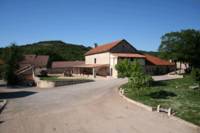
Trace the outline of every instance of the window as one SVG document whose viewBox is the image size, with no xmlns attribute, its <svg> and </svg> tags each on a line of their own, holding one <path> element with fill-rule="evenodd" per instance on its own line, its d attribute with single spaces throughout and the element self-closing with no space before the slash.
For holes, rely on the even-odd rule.
<svg viewBox="0 0 200 133">
<path fill-rule="evenodd" d="M 96 58 L 94 58 L 94 64 L 96 64 Z"/>
</svg>

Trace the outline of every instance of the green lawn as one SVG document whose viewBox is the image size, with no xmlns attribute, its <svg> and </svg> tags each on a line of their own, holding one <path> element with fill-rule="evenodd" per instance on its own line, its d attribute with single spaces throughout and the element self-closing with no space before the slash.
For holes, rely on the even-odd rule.
<svg viewBox="0 0 200 133">
<path fill-rule="evenodd" d="M 56 76 L 49 76 L 45 77 L 40 77 L 41 80 L 45 80 L 52 81 L 58 80 L 58 77 Z"/>
<path fill-rule="evenodd" d="M 40 77 L 41 80 L 54 81 L 72 81 L 73 79 L 73 81 L 77 80 L 81 80 L 90 81 L 89 79 L 83 78 L 70 77 L 60 78 L 57 76 L 48 76 L 46 77 Z"/>
<path fill-rule="evenodd" d="M 84 78 L 72 77 L 59 78 L 58 76 L 49 76 L 45 77 L 40 77 L 41 80 L 44 80 L 56 82 L 59 81 L 57 82 L 66 81 L 83 81 L 87 82 L 92 81 L 94 80 Z"/>
<path fill-rule="evenodd" d="M 188 76 L 184 77 L 186 78 L 166 81 L 162 81 L 156 82 L 149 88 L 144 88 L 137 93 L 132 89 L 128 88 L 127 84 L 126 84 L 121 87 L 125 89 L 125 95 L 130 98 L 148 105 L 155 107 L 159 104 L 164 107 L 170 107 L 174 110 L 176 111 L 176 116 L 177 116 L 187 121 L 189 121 L 197 125 L 200 125 L 200 91 L 199 89 L 195 90 L 194 89 L 190 89 L 189 86 L 193 85 L 196 83 Z"/>
</svg>

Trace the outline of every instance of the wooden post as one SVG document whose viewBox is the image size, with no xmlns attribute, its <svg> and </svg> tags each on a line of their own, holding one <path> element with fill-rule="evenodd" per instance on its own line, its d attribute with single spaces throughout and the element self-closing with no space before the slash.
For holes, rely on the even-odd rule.
<svg viewBox="0 0 200 133">
<path fill-rule="evenodd" d="M 120 92 L 123 96 L 124 94 L 124 89 L 120 88 Z"/>
<path fill-rule="evenodd" d="M 96 70 L 94 66 L 93 71 L 93 78 L 96 78 Z"/>
<path fill-rule="evenodd" d="M 171 114 L 171 108 L 169 108 L 168 111 L 168 116 L 172 115 Z"/>
<path fill-rule="evenodd" d="M 160 105 L 158 105 L 157 108 L 157 112 L 160 112 Z"/>
<path fill-rule="evenodd" d="M 122 89 L 122 95 L 124 95 L 124 89 Z"/>
</svg>

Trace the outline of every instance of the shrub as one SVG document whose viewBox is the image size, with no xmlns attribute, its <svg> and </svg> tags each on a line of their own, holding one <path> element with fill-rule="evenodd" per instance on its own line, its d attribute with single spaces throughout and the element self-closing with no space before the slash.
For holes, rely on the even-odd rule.
<svg viewBox="0 0 200 133">
<path fill-rule="evenodd" d="M 134 91 L 138 91 L 143 88 L 148 87 L 152 84 L 153 80 L 151 76 L 145 74 L 142 68 L 139 63 L 135 60 L 136 61 L 128 61 L 126 58 L 125 60 L 121 60 L 116 66 L 116 68 L 118 71 L 118 77 L 128 77 L 128 86 L 130 89 L 134 89 Z"/>
<path fill-rule="evenodd" d="M 131 68 L 130 70 L 131 66 L 131 63 L 126 59 L 120 61 L 119 62 L 115 67 L 118 72 L 118 76 L 119 78 L 130 77 L 131 73 Z"/>
<path fill-rule="evenodd" d="M 137 61 L 129 62 L 127 61 L 129 60 L 123 60 L 125 61 L 121 61 L 116 67 L 121 77 L 128 77 L 128 88 L 133 89 L 135 93 L 139 94 L 139 93 L 142 88 L 149 87 L 152 83 L 153 80 L 151 76 L 145 74 L 142 68 L 138 62 Z"/>
</svg>

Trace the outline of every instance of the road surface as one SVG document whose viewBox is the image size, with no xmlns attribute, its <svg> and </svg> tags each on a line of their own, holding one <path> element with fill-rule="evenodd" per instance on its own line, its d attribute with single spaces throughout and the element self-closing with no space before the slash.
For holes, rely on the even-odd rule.
<svg viewBox="0 0 200 133">
<path fill-rule="evenodd" d="M 93 82 L 87 83 L 41 90 L 33 88 L 29 89 L 17 89 L 17 92 L 10 92 L 18 94 L 12 94 L 6 107 L 0 115 L 0 133 L 197 133 L 196 129 L 184 123 L 170 118 L 163 114 L 148 111 L 133 104 L 129 103 L 120 97 L 117 90 L 118 86 L 126 82 L 124 79 L 111 79 L 107 80 L 100 80 Z"/>
</svg>

